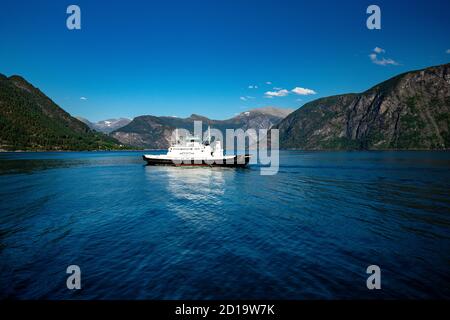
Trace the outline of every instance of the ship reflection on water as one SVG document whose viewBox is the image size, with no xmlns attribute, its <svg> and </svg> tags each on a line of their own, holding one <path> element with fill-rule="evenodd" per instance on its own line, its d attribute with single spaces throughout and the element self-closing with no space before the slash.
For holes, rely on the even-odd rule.
<svg viewBox="0 0 450 320">
<path fill-rule="evenodd" d="M 171 212 L 175 212 L 178 217 L 184 220 L 202 223 L 213 220 L 217 220 L 221 208 L 224 204 L 223 197 L 225 190 L 225 174 L 229 177 L 234 174 L 235 169 L 227 168 L 191 167 L 145 166 L 146 178 L 149 180 L 150 184 L 156 180 L 165 182 L 167 209 Z"/>
</svg>

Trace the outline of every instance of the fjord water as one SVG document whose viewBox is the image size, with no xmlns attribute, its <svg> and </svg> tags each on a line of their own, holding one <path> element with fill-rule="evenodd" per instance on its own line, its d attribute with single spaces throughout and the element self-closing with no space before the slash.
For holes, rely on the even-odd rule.
<svg viewBox="0 0 450 320">
<path fill-rule="evenodd" d="M 145 167 L 140 152 L 31 153 L 0 153 L 0 297 L 27 299 L 269 299 L 450 298 L 450 152 L 315 152 L 281 151 L 279 174 L 272 176 L 261 176 L 259 166 L 253 164 L 249 169 Z M 72 291 L 66 288 L 66 267 L 73 264 L 80 266 L 82 290 Z M 381 268 L 381 290 L 368 290 L 366 268 L 373 263 Z"/>
</svg>

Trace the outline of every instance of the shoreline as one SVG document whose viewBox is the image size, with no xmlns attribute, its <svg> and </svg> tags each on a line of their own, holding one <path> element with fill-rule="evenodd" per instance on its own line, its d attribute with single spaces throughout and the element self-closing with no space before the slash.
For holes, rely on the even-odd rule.
<svg viewBox="0 0 450 320">
<path fill-rule="evenodd" d="M 360 150 L 356 149 L 351 149 L 347 150 L 341 149 L 326 150 L 314 149 L 305 149 L 286 148 L 282 149 L 278 149 L 278 151 L 291 151 L 314 152 L 413 152 L 446 152 L 450 151 L 450 149 L 364 149 Z M 159 151 L 165 151 L 168 149 L 132 149 L 128 150 L 0 150 L 0 154 L 5 153 L 82 153 L 115 152 L 136 152 Z"/>
<path fill-rule="evenodd" d="M 144 149 L 146 150 L 138 149 L 130 149 L 128 150 L 0 150 L 0 154 L 3 153 L 56 153 L 73 153 L 88 152 L 92 153 L 97 152 L 128 152 L 149 151 L 153 151 L 166 150 L 164 149 Z"/>
</svg>

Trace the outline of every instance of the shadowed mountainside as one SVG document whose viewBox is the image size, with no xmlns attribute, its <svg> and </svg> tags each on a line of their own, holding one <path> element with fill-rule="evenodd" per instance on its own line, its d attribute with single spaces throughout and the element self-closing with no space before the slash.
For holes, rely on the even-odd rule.
<svg viewBox="0 0 450 320">
<path fill-rule="evenodd" d="M 379 84 L 360 94 L 347 94 L 323 98 L 308 103 L 288 116 L 273 128 L 279 129 L 280 148 L 290 148 L 310 150 L 328 150 L 357 149 L 380 150 L 388 149 L 411 150 L 449 149 L 450 145 L 450 64 L 445 64 L 399 75 Z"/>
<path fill-rule="evenodd" d="M 7 150 L 99 150 L 118 149 L 122 148 L 117 140 L 100 133 L 92 131 L 87 125 L 73 117 L 62 109 L 43 93 L 21 77 L 16 75 L 9 77 L 0 74 L 0 149 Z"/>
</svg>

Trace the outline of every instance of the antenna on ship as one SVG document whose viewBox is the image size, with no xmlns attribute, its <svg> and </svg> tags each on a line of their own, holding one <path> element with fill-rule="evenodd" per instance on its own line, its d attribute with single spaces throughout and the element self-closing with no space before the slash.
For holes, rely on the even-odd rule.
<svg viewBox="0 0 450 320">
<path fill-rule="evenodd" d="M 210 145 L 211 141 L 210 127 L 208 124 L 208 142 Z"/>
</svg>

